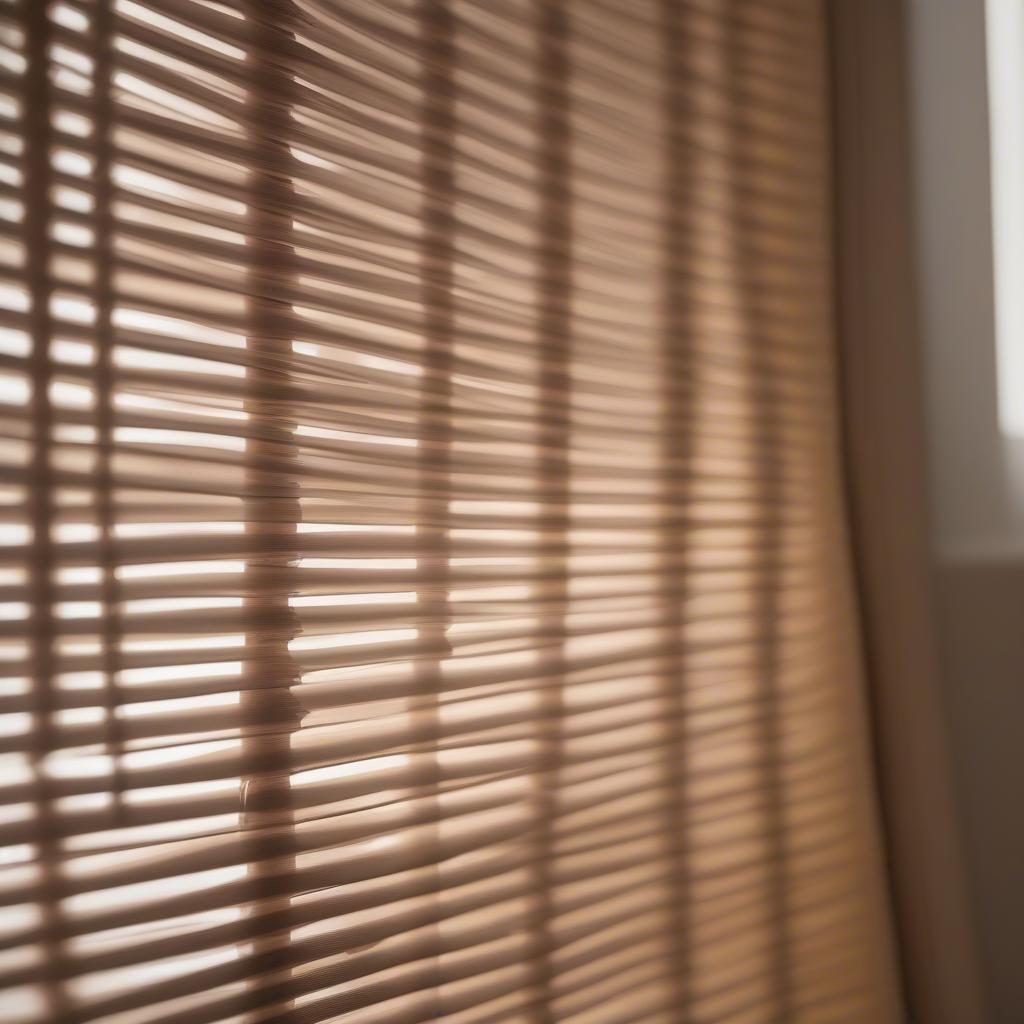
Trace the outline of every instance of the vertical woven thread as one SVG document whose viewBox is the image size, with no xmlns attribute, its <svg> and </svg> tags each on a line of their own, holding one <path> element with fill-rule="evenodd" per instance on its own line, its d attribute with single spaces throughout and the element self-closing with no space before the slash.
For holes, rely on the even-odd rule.
<svg viewBox="0 0 1024 1024">
<path fill-rule="evenodd" d="M 298 681 L 298 668 L 287 646 L 299 629 L 288 600 L 294 584 L 291 563 L 297 557 L 295 531 L 300 515 L 289 366 L 296 329 L 292 305 L 295 290 L 292 215 L 291 97 L 294 84 L 287 62 L 295 9 L 289 0 L 265 3 L 253 1 L 246 6 L 250 43 L 248 76 L 250 133 L 248 316 L 245 410 L 247 414 L 245 515 L 248 555 L 245 571 L 246 653 L 241 711 L 244 725 L 243 829 L 248 830 L 251 856 L 248 868 L 251 899 L 251 1010 L 264 1009 L 264 987 L 273 984 L 274 999 L 285 997 L 280 1008 L 287 1012 L 291 954 L 289 929 L 277 930 L 290 916 L 290 896 L 295 890 L 296 847 L 290 775 L 292 766 L 291 736 L 303 713 L 290 688 Z M 262 918 L 274 914 L 275 929 L 267 929 Z"/>
<path fill-rule="evenodd" d="M 692 357 L 690 277 L 688 271 L 686 203 L 690 200 L 692 154 L 684 133 L 689 107 L 683 57 L 688 41 L 682 25 L 684 13 L 677 0 L 663 0 L 659 11 L 663 36 L 665 161 L 661 363 L 663 368 L 661 460 L 662 468 L 659 566 L 664 652 L 660 666 L 662 703 L 664 707 L 666 799 L 665 832 L 668 860 L 671 932 L 668 945 L 672 960 L 670 980 L 674 1005 L 685 1008 L 692 983 L 690 861 L 687 837 L 689 800 L 687 790 L 687 680 L 684 638 L 689 540 L 691 457 L 695 428 L 696 382 Z"/>
<path fill-rule="evenodd" d="M 560 776 L 564 752 L 563 730 L 565 673 L 564 640 L 568 595 L 570 507 L 571 495 L 569 451 L 571 420 L 571 377 L 572 287 L 571 126 L 568 88 L 570 24 L 566 6 L 553 0 L 539 0 L 537 75 L 538 135 L 538 180 L 537 320 L 539 428 L 538 432 L 540 501 L 538 574 L 541 609 L 538 630 L 543 644 L 540 665 L 541 690 L 537 727 L 539 748 L 538 777 L 539 856 L 534 921 L 537 947 L 538 1021 L 554 1021 L 556 882 L 555 830 L 559 813 Z"/>
<path fill-rule="evenodd" d="M 417 578 L 417 624 L 421 654 L 416 664 L 416 708 L 412 725 L 414 734 L 422 738 L 413 756 L 417 762 L 415 781 L 429 817 L 435 822 L 423 885 L 430 899 L 439 900 L 440 820 L 438 743 L 440 739 L 439 695 L 443 687 L 442 661 L 449 652 L 449 495 L 452 431 L 452 372 L 455 323 L 454 274 L 455 217 L 456 53 L 454 19 L 447 0 L 421 0 L 418 10 L 422 50 L 422 125 L 421 176 L 423 195 L 420 255 L 423 320 L 422 372 L 418 422 L 416 532 Z M 432 1017 L 440 1020 L 439 942 L 428 1003 Z"/>
<path fill-rule="evenodd" d="M 33 706 L 32 764 L 36 797 L 35 815 L 37 848 L 42 882 L 40 944 L 45 963 L 43 981 L 49 1013 L 56 1020 L 65 1015 L 69 1005 L 62 979 L 65 955 L 64 943 L 62 859 L 46 759 L 58 745 L 54 724 L 55 657 L 56 625 L 54 620 L 56 556 L 53 533 L 56 520 L 53 475 L 53 408 L 50 390 L 53 373 L 50 348 L 53 332 L 51 305 L 54 293 L 50 262 L 50 232 L 53 219 L 51 158 L 53 146 L 51 119 L 53 104 L 49 56 L 52 34 L 48 3 L 22 0 L 27 64 L 23 102 L 25 203 L 24 234 L 27 253 L 26 276 L 30 304 L 31 454 L 28 485 L 28 519 L 32 533 L 29 570 L 29 602 L 31 610 L 28 634 Z"/>
<path fill-rule="evenodd" d="M 124 822 L 124 774 L 122 768 L 123 749 L 118 678 L 122 632 L 120 587 L 116 576 L 117 556 L 116 542 L 117 504 L 114 468 L 116 374 L 113 359 L 115 332 L 113 321 L 114 293 L 114 248 L 115 242 L 113 169 L 115 109 L 113 87 L 114 58 L 113 43 L 114 23 L 113 0 L 97 0 L 93 21 L 94 156 L 94 269 L 96 370 L 95 375 L 97 448 L 95 487 L 99 541 L 100 598 L 102 614 L 100 642 L 108 752 L 112 760 L 112 808 L 115 824 Z"/>
<path fill-rule="evenodd" d="M 757 689 L 755 762 L 759 768 L 762 787 L 765 887 L 765 917 L 769 924 L 770 941 L 765 952 L 767 983 L 773 995 L 774 1012 L 780 1020 L 791 1020 L 799 1011 L 791 972 L 792 920 L 788 889 L 788 849 L 785 810 L 784 752 L 781 735 L 784 707 L 780 691 L 779 638 L 782 627 L 780 602 L 781 574 L 785 558 L 784 510 L 786 464 L 779 454 L 786 449 L 780 423 L 779 369 L 771 357 L 770 340 L 763 331 L 758 310 L 765 302 L 756 259 L 742 237 L 731 243 L 731 253 L 736 265 L 735 288 L 737 318 L 746 348 L 752 409 L 758 429 L 754 452 L 756 499 L 761 512 L 754 549 L 753 670 Z M 727 155 L 734 172 L 728 198 L 733 223 L 757 222 L 746 180 L 748 162 L 756 157 L 748 135 L 730 121 Z M 740 61 L 743 43 L 742 12 L 734 0 L 725 0 L 723 22 L 727 34 L 724 41 L 725 86 L 730 111 L 741 111 L 748 88 Z"/>
</svg>

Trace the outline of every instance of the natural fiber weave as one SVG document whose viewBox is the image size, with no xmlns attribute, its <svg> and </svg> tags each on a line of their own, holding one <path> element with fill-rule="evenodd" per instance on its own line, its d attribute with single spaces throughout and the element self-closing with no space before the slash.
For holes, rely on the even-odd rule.
<svg viewBox="0 0 1024 1024">
<path fill-rule="evenodd" d="M 837 461 L 832 325 L 828 107 L 822 17 L 817 0 L 91 0 L 24 0 L 2 5 L 2 312 L 3 682 L 0 793 L 0 1018 L 123 1024 L 284 1021 L 877 1022 L 895 1019 Z"/>
</svg>

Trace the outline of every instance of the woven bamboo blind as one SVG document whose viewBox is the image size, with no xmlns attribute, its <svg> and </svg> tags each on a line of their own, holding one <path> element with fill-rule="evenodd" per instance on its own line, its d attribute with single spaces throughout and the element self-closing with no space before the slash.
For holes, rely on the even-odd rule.
<svg viewBox="0 0 1024 1024">
<path fill-rule="evenodd" d="M 823 18 L 817 0 L 8 0 L 0 4 L 0 559 L 0 864 L 0 1020 L 123 1024 L 255 1022 L 882 1022 L 894 1012 L 837 459 L 833 380 L 828 108 Z"/>
</svg>

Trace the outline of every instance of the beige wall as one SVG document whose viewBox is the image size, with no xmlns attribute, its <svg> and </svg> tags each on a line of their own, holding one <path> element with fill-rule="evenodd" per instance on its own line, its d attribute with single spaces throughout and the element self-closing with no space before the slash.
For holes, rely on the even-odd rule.
<svg viewBox="0 0 1024 1024">
<path fill-rule="evenodd" d="M 908 0 L 912 46 L 911 87 L 916 169 L 918 275 L 927 371 L 933 564 L 942 674 L 941 683 L 955 761 L 955 779 L 992 1024 L 1017 1024 L 1024 1019 L 1024 781 L 1024 494 L 1016 480 L 1024 479 L 1024 442 L 1003 440 L 998 430 L 984 8 L 983 0 Z"/>
<path fill-rule="evenodd" d="M 937 576 L 939 636 L 961 802 L 961 817 L 966 829 L 971 892 L 975 901 L 982 960 L 982 977 L 988 991 L 992 1024 L 1017 1024 L 1024 1019 L 1024 781 L 1024 563 L 1011 559 L 940 566 Z"/>
</svg>

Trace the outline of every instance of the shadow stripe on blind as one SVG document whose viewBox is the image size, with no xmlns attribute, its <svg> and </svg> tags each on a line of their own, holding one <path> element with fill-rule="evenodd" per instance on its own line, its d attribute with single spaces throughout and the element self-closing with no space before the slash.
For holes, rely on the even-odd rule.
<svg viewBox="0 0 1024 1024">
<path fill-rule="evenodd" d="M 835 449 L 825 53 L 818 0 L 640 0 L 627 6 L 589 0 L 14 0 L 0 4 L 0 651 L 0 1016 L 15 1023 L 547 1021 L 895 1021 L 873 808 L 862 787 L 865 744 Z"/>
</svg>

